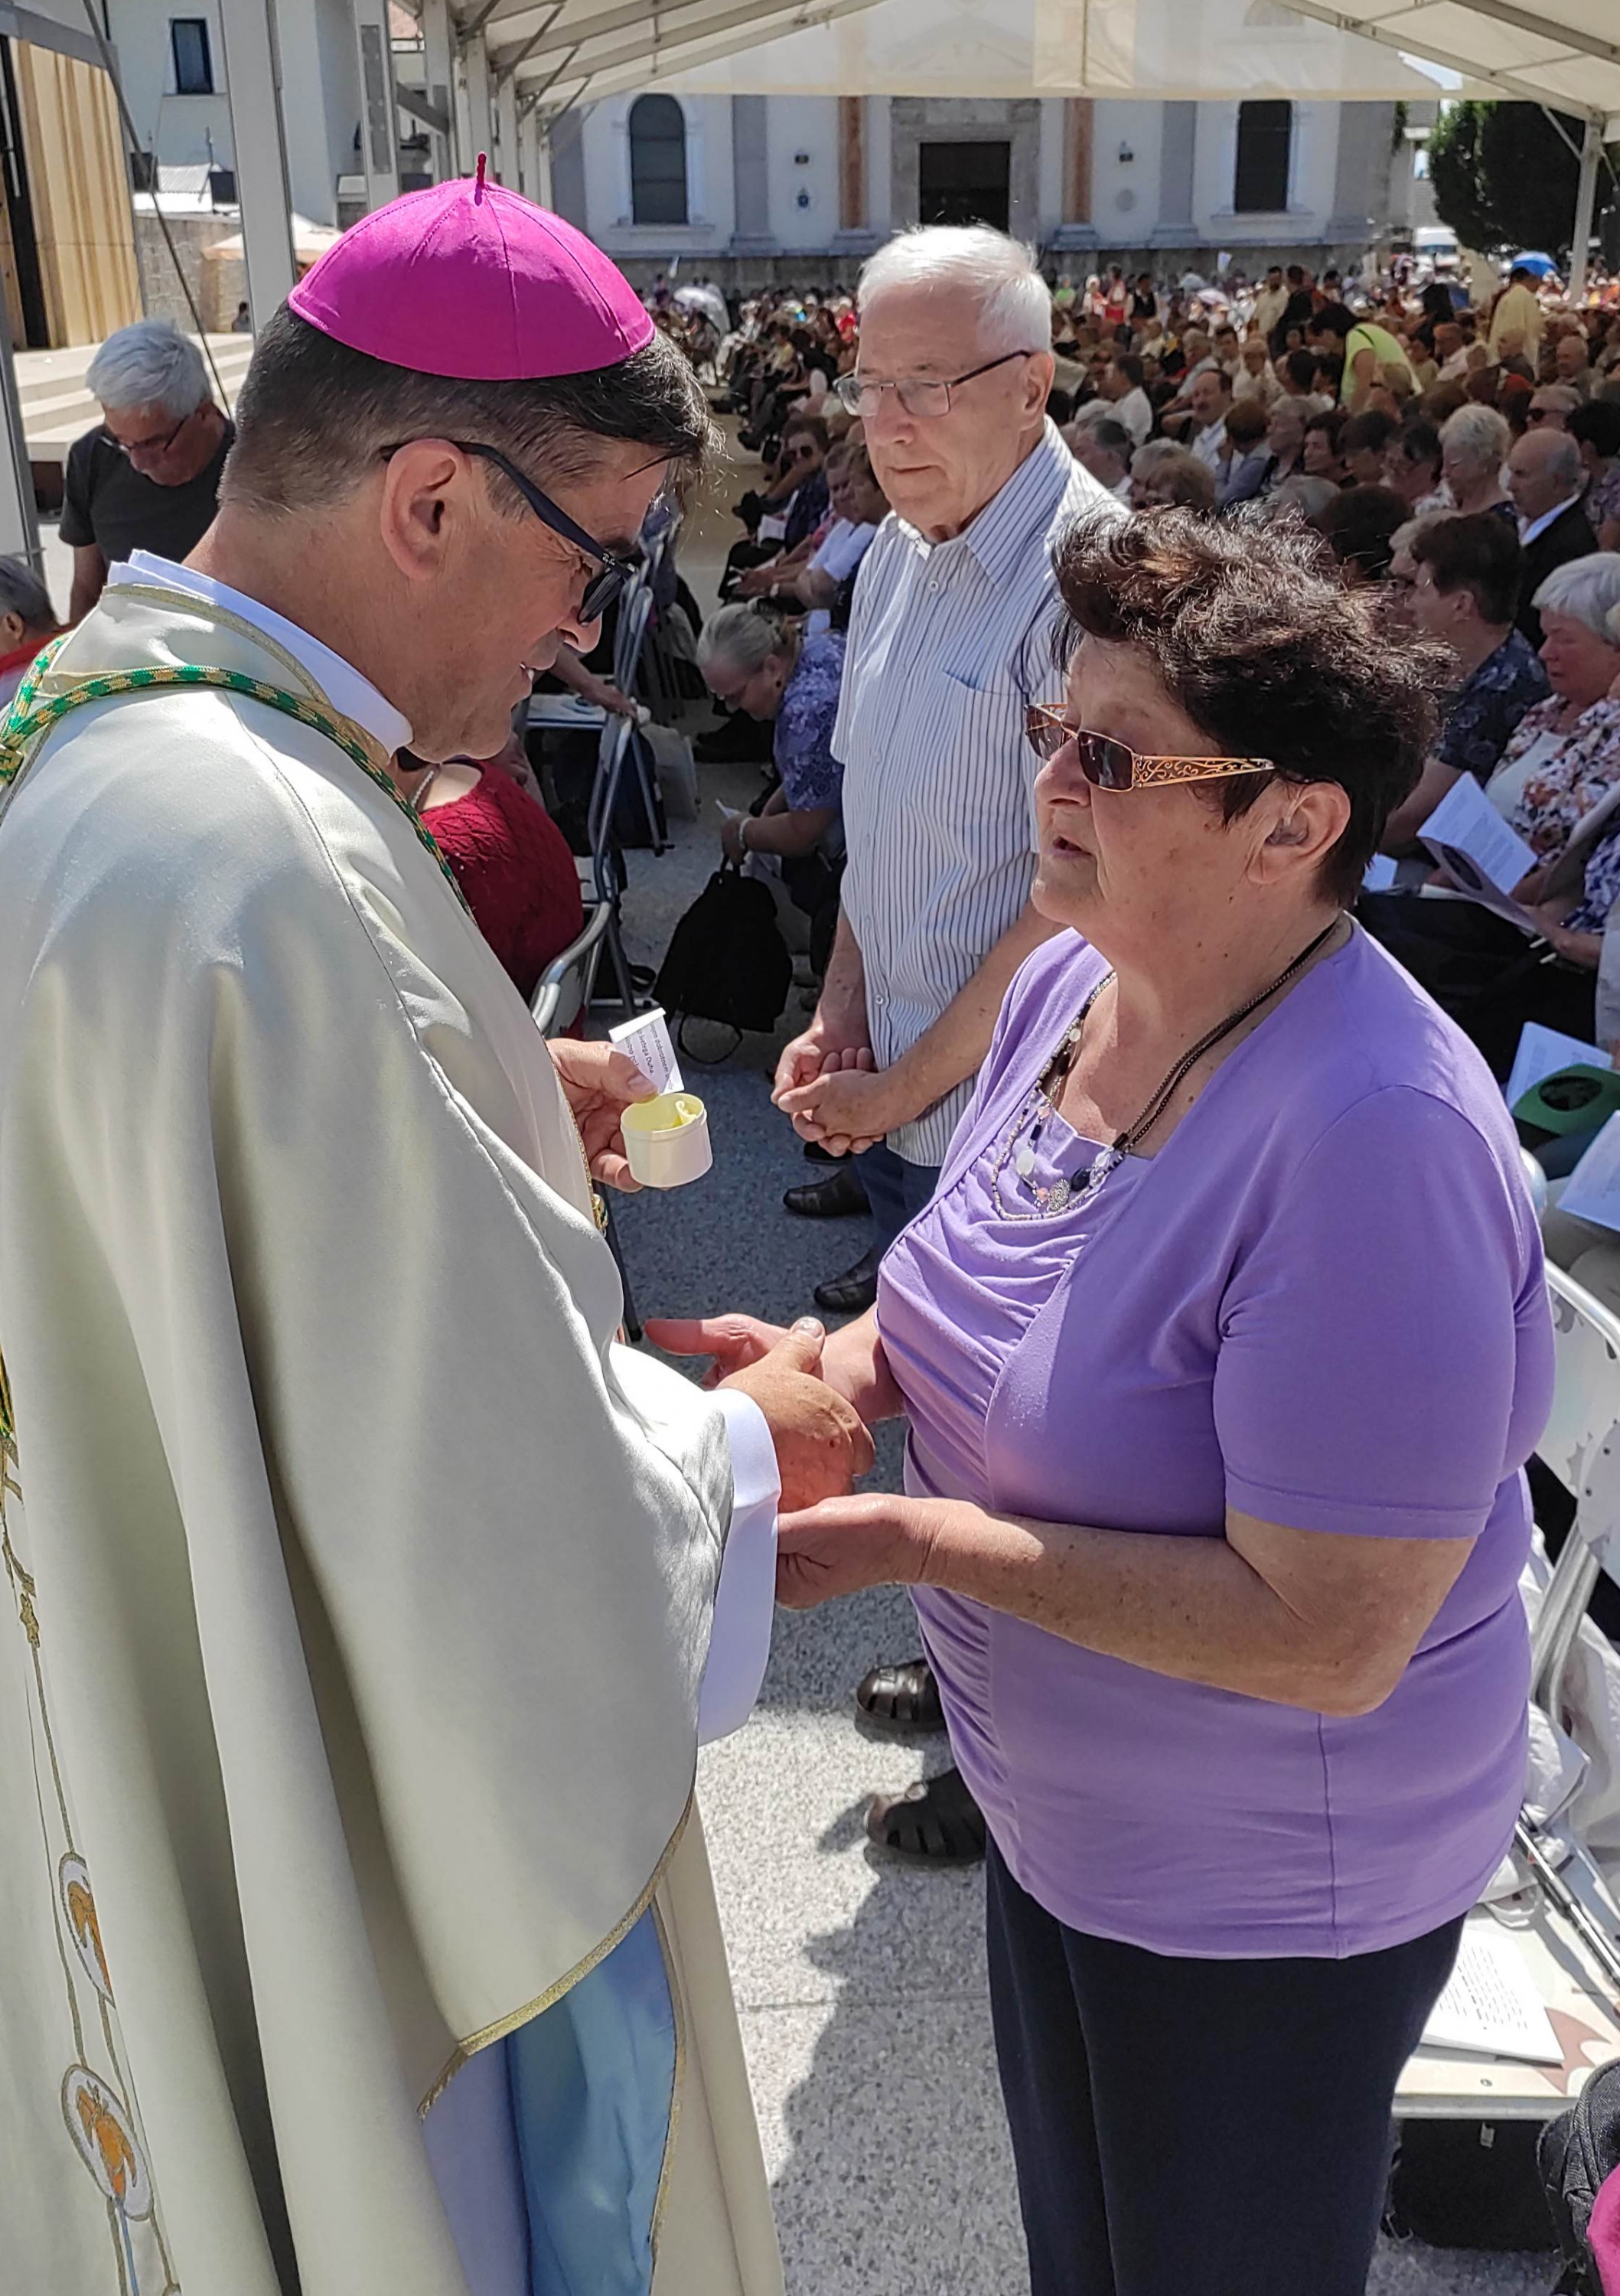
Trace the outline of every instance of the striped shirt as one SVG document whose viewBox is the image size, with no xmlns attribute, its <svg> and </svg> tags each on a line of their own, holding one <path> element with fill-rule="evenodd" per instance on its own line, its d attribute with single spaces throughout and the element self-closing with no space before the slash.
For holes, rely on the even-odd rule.
<svg viewBox="0 0 1620 2296">
<path fill-rule="evenodd" d="M 1058 693 L 1050 640 L 1062 612 L 1050 556 L 1056 536 L 1079 513 L 1124 516 L 1123 507 L 1075 462 L 1049 420 L 1038 446 L 959 537 L 934 545 L 891 512 L 864 557 L 855 589 L 833 751 L 845 767 L 843 805 L 848 856 L 841 903 L 863 958 L 870 1039 L 879 1067 L 890 1067 L 937 1021 L 1027 906 L 1035 870 L 1031 787 L 1039 764 L 1024 736 L 1025 705 Z M 939 1165 L 972 1089 L 970 1078 L 889 1136 L 889 1146 L 912 1163 Z"/>
</svg>

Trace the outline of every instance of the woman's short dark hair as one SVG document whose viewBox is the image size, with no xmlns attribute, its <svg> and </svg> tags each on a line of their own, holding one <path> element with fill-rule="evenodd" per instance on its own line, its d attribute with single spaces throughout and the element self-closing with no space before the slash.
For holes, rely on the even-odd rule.
<svg viewBox="0 0 1620 2296">
<path fill-rule="evenodd" d="M 1400 429 L 1395 442 L 1403 459 L 1412 465 L 1429 465 L 1437 471 L 1441 461 L 1442 450 L 1439 432 L 1432 422 L 1420 416 L 1406 422 Z"/>
<path fill-rule="evenodd" d="M 1383 409 L 1371 408 L 1350 416 L 1345 424 L 1341 439 L 1341 450 L 1346 455 L 1365 450 L 1381 455 L 1398 428 L 1395 419 Z"/>
<path fill-rule="evenodd" d="M 1284 364 L 1289 378 L 1300 392 L 1308 393 L 1314 388 L 1318 373 L 1318 362 L 1314 352 L 1301 348 L 1288 352 Z"/>
<path fill-rule="evenodd" d="M 1332 452 L 1337 456 L 1344 453 L 1344 434 L 1349 418 L 1343 408 L 1336 406 L 1313 413 L 1306 421 L 1305 430 L 1325 432 L 1329 437 Z"/>
<path fill-rule="evenodd" d="M 1406 504 L 1391 488 L 1366 483 L 1345 490 L 1326 504 L 1314 521 L 1341 564 L 1354 568 L 1365 580 L 1382 581 L 1389 572 L 1393 558 L 1393 536 L 1410 516 Z"/>
<path fill-rule="evenodd" d="M 1414 562 L 1428 565 L 1436 589 L 1445 594 L 1465 587 L 1472 594 L 1482 619 L 1489 625 L 1508 625 L 1514 619 L 1521 574 L 1521 545 L 1510 523 L 1496 514 L 1486 512 L 1465 515 L 1441 516 L 1421 521 L 1411 538 L 1410 554 Z"/>
<path fill-rule="evenodd" d="M 1565 430 L 1578 441 L 1591 446 L 1600 459 L 1607 461 L 1620 454 L 1620 402 L 1600 398 L 1583 403 L 1566 417 Z"/>
<path fill-rule="evenodd" d="M 385 447 L 418 437 L 438 437 L 496 447 L 543 485 L 576 481 L 591 471 L 606 440 L 644 446 L 649 462 L 667 457 L 677 479 L 697 469 L 716 438 L 703 395 L 685 355 L 661 332 L 618 365 L 572 375 L 514 381 L 484 381 L 433 376 L 382 363 L 335 340 L 282 306 L 259 335 L 235 413 L 236 438 L 222 485 L 222 498 L 275 514 L 307 512 L 332 507 L 362 484 Z M 515 515 L 523 513 L 522 498 L 497 472 L 487 472 L 494 498 Z"/>
<path fill-rule="evenodd" d="M 1077 633 L 1139 649 L 1151 662 L 1167 693 L 1223 754 L 1268 756 L 1289 783 L 1334 783 L 1347 792 L 1351 817 L 1323 865 L 1322 891 L 1346 907 L 1354 901 L 1389 815 L 1415 789 L 1436 726 L 1436 698 L 1455 669 L 1446 649 L 1386 627 L 1374 591 L 1346 591 L 1321 539 L 1297 522 L 1280 519 L 1262 528 L 1224 524 L 1166 507 L 1118 521 L 1082 520 L 1068 530 L 1054 552 L 1058 585 L 1073 623 L 1061 642 L 1066 652 Z M 1198 786 L 1230 823 L 1255 804 L 1269 778 L 1258 774 Z"/>
</svg>

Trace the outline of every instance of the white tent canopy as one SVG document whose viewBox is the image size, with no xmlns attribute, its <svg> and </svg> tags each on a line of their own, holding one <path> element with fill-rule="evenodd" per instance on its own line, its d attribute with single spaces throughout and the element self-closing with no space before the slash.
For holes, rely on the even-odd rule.
<svg viewBox="0 0 1620 2296">
<path fill-rule="evenodd" d="M 1540 102 L 1570 114 L 1596 120 L 1608 139 L 1620 137 L 1620 8 L 1616 0 L 1533 0 L 1533 4 L 1514 4 L 1514 0 L 1295 0 L 1301 11 L 1396 50 L 1420 54 L 1462 75 L 1466 94 Z"/>
<path fill-rule="evenodd" d="M 476 6 L 494 70 L 552 107 L 657 86 L 694 92 L 929 95 L 1130 94 L 1151 97 L 1267 94 L 1359 100 L 1434 96 L 1436 85 L 1396 52 L 1272 0 L 663 0 L 654 8 L 642 0 L 496 0 Z"/>
</svg>

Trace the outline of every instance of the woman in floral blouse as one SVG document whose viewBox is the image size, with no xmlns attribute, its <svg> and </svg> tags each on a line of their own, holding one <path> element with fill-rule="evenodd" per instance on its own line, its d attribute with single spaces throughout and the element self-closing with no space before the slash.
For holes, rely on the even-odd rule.
<svg viewBox="0 0 1620 2296">
<path fill-rule="evenodd" d="M 723 606 L 705 625 L 698 644 L 699 665 L 716 698 L 759 719 L 774 720 L 773 756 L 780 784 L 758 811 L 727 818 L 721 832 L 724 855 L 782 889 L 790 903 L 810 917 L 810 959 L 818 971 L 830 947 L 842 858 L 841 767 L 830 751 L 844 664 L 847 611 L 833 610 L 833 627 L 809 637 L 761 600 Z"/>
<path fill-rule="evenodd" d="M 1548 873 L 1564 855 L 1586 816 L 1620 785 L 1620 636 L 1608 623 L 1620 603 L 1620 553 L 1597 553 L 1555 570 L 1537 590 L 1534 604 L 1543 621 L 1542 659 L 1553 691 L 1549 699 L 1525 711 L 1485 788 L 1486 795 L 1536 856 L 1539 867 L 1515 890 L 1526 907 L 1547 898 Z M 1521 927 L 1440 885 L 1415 892 L 1365 897 L 1358 912 L 1364 924 L 1404 964 L 1495 1062 L 1507 1033 L 1506 1061 L 1510 1063 L 1518 1031 L 1505 984 L 1523 973 L 1528 945 Z M 1567 990 L 1572 1012 L 1590 1009 L 1590 986 L 1583 981 Z M 1557 988 L 1559 967 L 1542 966 Z"/>
</svg>

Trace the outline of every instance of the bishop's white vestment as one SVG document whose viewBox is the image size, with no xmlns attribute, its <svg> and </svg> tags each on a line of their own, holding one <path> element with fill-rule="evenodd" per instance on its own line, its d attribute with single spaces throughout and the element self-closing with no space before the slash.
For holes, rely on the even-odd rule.
<svg viewBox="0 0 1620 2296">
<path fill-rule="evenodd" d="M 622 1302 L 570 1115 L 530 1017 L 399 804 L 323 732 L 235 691 L 117 692 L 73 710 L 36 743 L 0 812 L 0 1346 L 5 1601 L 0 1625 L 0 2296 L 773 2296 L 781 2270 L 692 1792 L 700 1691 L 727 1529 L 745 1500 L 743 1419 L 615 1339 Z M 409 728 L 359 675 L 273 614 L 200 578 L 150 561 L 124 570 L 45 672 L 37 701 L 135 668 L 202 665 L 265 682 L 338 722 L 380 767 Z"/>
</svg>

